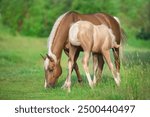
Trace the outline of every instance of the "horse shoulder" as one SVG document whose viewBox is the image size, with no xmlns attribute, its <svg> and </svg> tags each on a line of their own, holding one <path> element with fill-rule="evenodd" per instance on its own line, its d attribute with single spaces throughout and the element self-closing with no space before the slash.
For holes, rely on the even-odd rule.
<svg viewBox="0 0 150 117">
<path fill-rule="evenodd" d="M 78 37 L 79 28 L 77 23 L 76 23 L 72 24 L 72 26 L 70 27 L 69 34 L 69 41 L 72 45 L 79 46 L 80 44 Z"/>
</svg>

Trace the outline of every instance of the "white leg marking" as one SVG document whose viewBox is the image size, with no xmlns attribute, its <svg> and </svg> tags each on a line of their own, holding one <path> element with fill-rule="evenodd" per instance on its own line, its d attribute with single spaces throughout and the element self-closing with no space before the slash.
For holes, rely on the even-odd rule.
<svg viewBox="0 0 150 117">
<path fill-rule="evenodd" d="M 46 90 L 47 87 L 47 83 L 45 78 L 45 83 L 44 86 Z"/>
<path fill-rule="evenodd" d="M 120 78 L 120 74 L 117 72 L 116 71 L 112 71 L 113 76 L 117 86 L 120 86 L 121 79 Z"/>
<path fill-rule="evenodd" d="M 63 86 L 61 87 L 64 89 L 68 89 L 68 92 L 71 92 L 70 88 L 71 86 L 71 76 L 72 68 L 72 64 L 70 60 L 68 63 L 69 71 L 68 69 L 69 72 L 65 82 Z"/>
<path fill-rule="evenodd" d="M 120 86 L 121 78 L 120 80 L 120 75 L 117 71 L 117 80 L 116 84 L 119 86 Z"/>
<path fill-rule="evenodd" d="M 90 74 L 87 72 L 86 73 L 86 74 L 90 87 L 93 88 L 93 82 L 92 82 Z"/>
<path fill-rule="evenodd" d="M 96 75 L 98 67 L 98 59 L 96 55 L 93 55 L 93 63 L 94 73 L 93 84 L 95 85 L 97 81 Z"/>
<path fill-rule="evenodd" d="M 95 86 L 96 83 L 96 79 L 97 79 L 94 73 L 93 83 Z"/>
<path fill-rule="evenodd" d="M 93 81 L 92 83 L 91 77 L 89 73 L 88 63 L 90 55 L 90 52 L 84 52 L 84 55 L 82 63 L 83 61 L 83 67 L 87 77 L 90 87 L 93 88 Z"/>
</svg>

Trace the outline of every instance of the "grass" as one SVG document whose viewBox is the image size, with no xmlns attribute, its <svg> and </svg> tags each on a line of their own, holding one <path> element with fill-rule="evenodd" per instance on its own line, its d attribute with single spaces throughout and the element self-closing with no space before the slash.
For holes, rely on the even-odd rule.
<svg viewBox="0 0 150 117">
<path fill-rule="evenodd" d="M 122 80 L 120 88 L 116 86 L 109 70 L 106 64 L 104 67 L 101 83 L 100 81 L 97 86 L 92 90 L 88 85 L 85 75 L 83 71 L 80 58 L 78 61 L 80 69 L 83 79 L 83 83 L 81 84 L 78 83 L 75 73 L 73 73 L 72 78 L 72 84 L 71 93 L 68 94 L 67 91 L 61 89 L 67 75 L 67 58 L 63 53 L 61 65 L 63 69 L 63 73 L 59 79 L 57 84 L 54 89 L 44 89 L 43 84 L 44 86 L 44 80 L 43 61 L 39 54 L 47 53 L 47 38 L 35 38 L 19 36 L 13 36 L 5 34 L 6 35 L 0 34 L 0 99 L 6 100 L 31 99 L 64 99 L 62 100 L 71 99 L 92 99 L 96 100 L 103 99 L 122 100 L 146 99 L 150 99 L 150 56 L 150 41 L 146 41 L 131 39 L 128 40 L 127 45 L 125 45 L 124 53 L 124 57 L 122 61 L 121 72 L 121 76 Z"/>
</svg>

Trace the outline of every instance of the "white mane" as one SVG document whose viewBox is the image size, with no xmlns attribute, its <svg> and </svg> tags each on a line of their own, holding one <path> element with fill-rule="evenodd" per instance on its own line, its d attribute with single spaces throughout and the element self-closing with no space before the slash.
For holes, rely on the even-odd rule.
<svg viewBox="0 0 150 117">
<path fill-rule="evenodd" d="M 118 17 L 114 16 L 113 15 L 114 19 L 119 23 L 120 26 L 120 21 Z"/>
<path fill-rule="evenodd" d="M 57 62 L 57 58 L 55 54 L 52 53 L 51 49 L 54 38 L 56 31 L 61 21 L 68 12 L 66 12 L 66 13 L 62 15 L 58 18 L 53 26 L 52 30 L 48 38 L 48 55 L 52 57 L 54 59 L 55 63 Z"/>
</svg>

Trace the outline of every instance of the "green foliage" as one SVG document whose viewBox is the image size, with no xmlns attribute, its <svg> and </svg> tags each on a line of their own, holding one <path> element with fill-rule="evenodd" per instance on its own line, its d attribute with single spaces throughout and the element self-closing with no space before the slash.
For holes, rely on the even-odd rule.
<svg viewBox="0 0 150 117">
<path fill-rule="evenodd" d="M 5 26 L 9 27 L 12 31 L 14 33 L 18 32 L 24 35 L 36 36 L 40 36 L 40 37 L 44 36 L 48 36 L 53 25 L 58 16 L 59 16 L 65 12 L 68 11 L 72 10 L 77 11 L 81 13 L 88 13 L 105 12 L 114 16 L 118 16 L 121 21 L 122 26 L 128 31 L 132 31 L 132 32 L 134 36 L 138 34 L 138 37 L 144 37 L 149 38 L 149 33 L 150 35 L 149 29 L 150 25 L 149 21 L 150 19 L 149 10 L 150 2 L 146 0 L 123 0 L 125 1 L 119 0 L 67 0 L 0 0 L 0 23 Z"/>
<path fill-rule="evenodd" d="M 9 26 L 13 31 L 17 31 L 25 35 L 38 36 L 48 36 L 48 35 L 53 24 L 55 19 L 62 13 L 63 9 L 65 9 L 64 5 L 64 1 L 58 2 L 58 0 L 53 1 L 51 0 L 18 0 L 1 0 L 0 5 L 0 10 L 2 17 L 2 23 L 5 25 Z M 56 6 L 57 4 L 57 8 Z"/>
<path fill-rule="evenodd" d="M 150 39 L 150 29 L 149 31 L 150 27 L 150 10 L 148 10 L 150 7 L 150 2 L 147 2 L 144 6 L 143 4 L 141 10 L 139 10 L 139 14 L 141 15 L 138 15 L 139 20 L 136 22 L 138 25 L 139 26 L 135 26 L 140 30 L 137 31 L 139 31 L 137 35 L 137 38 L 145 39 L 146 40 Z"/>
<path fill-rule="evenodd" d="M 81 0 L 83 1 L 79 0 L 74 0 L 72 4 L 72 10 L 74 10 L 84 13 L 90 13 L 101 12 L 105 12 L 110 14 L 115 15 L 119 9 L 119 5 L 116 5 L 117 3 L 119 4 L 119 1 L 117 0 L 113 1 L 115 0 L 106 0 L 108 1 L 104 0 L 91 0 L 87 2 L 87 0 Z"/>
</svg>

